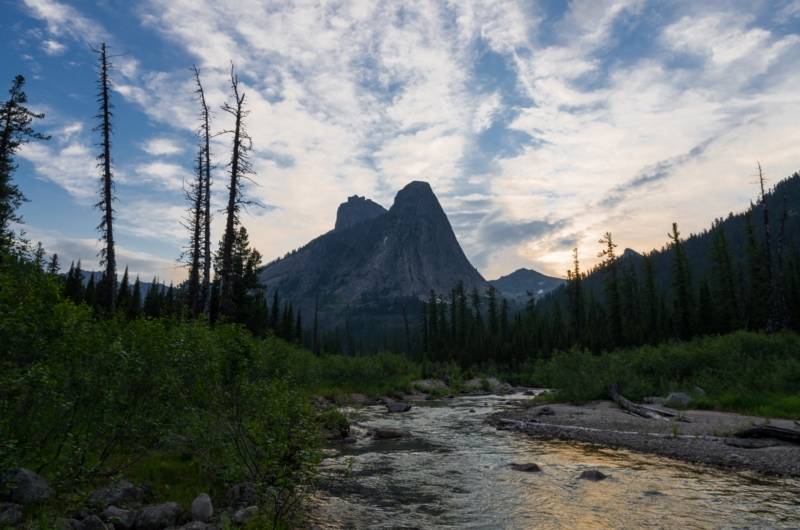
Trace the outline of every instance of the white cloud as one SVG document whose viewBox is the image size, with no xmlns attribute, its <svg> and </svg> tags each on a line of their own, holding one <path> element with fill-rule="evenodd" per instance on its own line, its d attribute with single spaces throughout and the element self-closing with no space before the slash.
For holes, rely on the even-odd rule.
<svg viewBox="0 0 800 530">
<path fill-rule="evenodd" d="M 187 172 L 182 166 L 173 163 L 158 160 L 146 163 L 136 167 L 134 171 L 136 176 L 126 179 L 126 183 L 133 185 L 140 185 L 144 183 L 151 183 L 163 189 L 177 191 L 183 189 L 185 179 L 191 178 L 191 173 Z"/>
<path fill-rule="evenodd" d="M 67 191 L 72 196 L 82 201 L 90 199 L 96 195 L 99 184 L 95 155 L 87 145 L 79 140 L 72 139 L 60 146 L 39 142 L 26 144 L 21 148 L 19 153 L 21 157 L 32 164 L 37 174 L 42 178 L 58 185 Z"/>
<path fill-rule="evenodd" d="M 142 145 L 142 149 L 148 154 L 154 156 L 167 156 L 180 154 L 184 152 L 184 148 L 179 141 L 170 138 L 160 137 L 149 139 L 145 144 Z"/>
<path fill-rule="evenodd" d="M 66 49 L 65 45 L 55 40 L 51 39 L 47 39 L 42 42 L 42 47 L 45 53 L 48 55 L 54 56 L 62 54 Z"/>
<path fill-rule="evenodd" d="M 108 35 L 102 27 L 90 19 L 84 16 L 73 7 L 54 0 L 22 0 L 32 15 L 46 22 L 49 31 L 56 36 L 68 36 L 79 41 L 98 42 L 108 40 Z"/>
</svg>

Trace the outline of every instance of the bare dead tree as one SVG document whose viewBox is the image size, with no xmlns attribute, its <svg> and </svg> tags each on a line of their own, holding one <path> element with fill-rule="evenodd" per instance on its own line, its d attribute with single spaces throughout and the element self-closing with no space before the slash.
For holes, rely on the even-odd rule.
<svg viewBox="0 0 800 530">
<path fill-rule="evenodd" d="M 190 232 L 189 243 L 183 256 L 189 269 L 189 277 L 187 283 L 187 306 L 192 316 L 196 316 L 202 308 L 200 276 L 203 257 L 203 243 L 204 207 L 205 199 L 204 194 L 205 186 L 203 149 L 201 148 L 198 153 L 195 179 L 185 191 L 186 198 L 189 204 L 188 216 L 184 225 Z"/>
<path fill-rule="evenodd" d="M 206 101 L 204 89 L 200 79 L 200 73 L 196 66 L 193 66 L 194 76 L 197 87 L 195 92 L 201 105 L 201 125 L 199 131 L 203 148 L 202 153 L 204 160 L 203 205 L 204 209 L 203 216 L 203 272 L 201 293 L 204 313 L 210 314 L 211 294 L 210 280 L 211 268 L 211 232 L 210 227 L 212 218 L 210 194 L 211 181 L 210 140 L 211 136 L 210 125 L 210 112 Z"/>
<path fill-rule="evenodd" d="M 102 212 L 101 222 L 98 226 L 104 246 L 101 250 L 99 255 L 101 265 L 105 266 L 104 277 L 101 292 L 102 305 L 110 312 L 114 312 L 116 295 L 116 269 L 115 248 L 113 232 L 113 222 L 114 212 L 113 207 L 114 193 L 111 152 L 111 139 L 112 127 L 111 122 L 113 106 L 110 101 L 110 80 L 109 73 L 112 66 L 108 58 L 106 44 L 102 43 L 99 49 L 92 48 L 98 56 L 99 66 L 98 89 L 97 99 L 99 106 L 99 111 L 96 117 L 100 122 L 96 128 L 101 134 L 101 152 L 97 158 L 99 167 L 101 171 L 101 187 L 100 200 L 96 205 Z"/>
<path fill-rule="evenodd" d="M 228 132 L 233 134 L 232 152 L 230 166 L 230 179 L 228 185 L 229 196 L 226 210 L 226 226 L 222 244 L 222 253 L 220 277 L 219 306 L 221 315 L 231 315 L 235 311 L 231 282 L 233 250 L 241 206 L 248 204 L 243 195 L 243 183 L 253 171 L 249 159 L 249 152 L 252 147 L 252 142 L 244 125 L 244 119 L 249 113 L 244 110 L 245 92 L 240 92 L 238 76 L 232 64 L 231 67 L 231 87 L 234 98 L 233 103 L 226 102 L 221 109 L 234 118 L 234 129 Z"/>
</svg>

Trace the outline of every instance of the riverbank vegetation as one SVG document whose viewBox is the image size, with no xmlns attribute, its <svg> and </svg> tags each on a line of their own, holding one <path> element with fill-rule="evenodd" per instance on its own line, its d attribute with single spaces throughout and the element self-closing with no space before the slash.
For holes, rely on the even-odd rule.
<svg viewBox="0 0 800 530">
<path fill-rule="evenodd" d="M 740 331 L 729 335 L 698 338 L 690 341 L 665 343 L 659 345 L 617 350 L 596 355 L 587 350 L 577 349 L 556 353 L 549 359 L 530 363 L 523 372 L 525 376 L 516 379 L 519 383 L 558 389 L 554 398 L 577 402 L 608 398 L 608 388 L 614 383 L 625 396 L 635 400 L 650 396 L 664 396 L 673 391 L 682 391 L 693 394 L 694 407 L 738 412 L 757 415 L 800 419 L 800 335 L 790 332 L 771 334 Z"/>
</svg>

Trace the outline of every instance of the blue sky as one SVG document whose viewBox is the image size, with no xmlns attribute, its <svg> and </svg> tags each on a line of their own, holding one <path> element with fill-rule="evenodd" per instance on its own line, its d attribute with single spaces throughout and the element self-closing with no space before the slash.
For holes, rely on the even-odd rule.
<svg viewBox="0 0 800 530">
<path fill-rule="evenodd" d="M 68 261 L 80 257 L 91 268 L 97 259 L 96 203 L 95 60 L 89 46 L 106 40 L 114 54 L 114 163 L 117 180 L 118 261 L 136 273 L 178 280 L 185 274 L 176 263 L 184 241 L 182 180 L 191 176 L 198 123 L 190 67 L 199 65 L 214 111 L 214 130 L 229 127 L 219 107 L 227 99 L 230 62 L 235 62 L 247 94 L 255 176 L 247 194 L 266 205 L 242 216 L 254 242 L 269 261 L 332 228 L 338 204 L 356 192 L 390 207 L 395 192 L 411 180 L 429 180 L 440 199 L 469 258 L 490 279 L 522 266 L 562 275 L 574 245 L 587 266 L 596 260 L 599 234 L 611 230 L 621 246 L 644 250 L 661 246 L 673 219 L 685 233 L 703 229 L 715 218 L 745 207 L 754 195 L 754 166 L 759 159 L 774 182 L 800 168 L 800 89 L 800 0 L 701 1 L 589 0 L 585 1 L 291 2 L 184 0 L 120 1 L 0 0 L 1 80 L 24 74 L 31 104 L 48 116 L 41 125 L 54 139 L 24 147 L 16 180 L 30 200 L 23 208 L 26 233 Z M 220 135 L 213 144 L 218 208 L 222 206 L 229 138 Z M 222 215 L 217 215 L 214 238 L 220 235 Z"/>
</svg>

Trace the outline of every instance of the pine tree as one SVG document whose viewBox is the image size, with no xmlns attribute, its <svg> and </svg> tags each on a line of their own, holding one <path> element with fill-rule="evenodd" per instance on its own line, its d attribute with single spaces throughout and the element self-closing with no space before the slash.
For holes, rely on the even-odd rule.
<svg viewBox="0 0 800 530">
<path fill-rule="evenodd" d="M 45 250 L 41 242 L 38 242 L 33 254 L 33 263 L 36 268 L 44 273 L 45 267 Z"/>
<path fill-rule="evenodd" d="M 133 287 L 130 301 L 127 312 L 127 318 L 130 320 L 135 320 L 141 315 L 142 309 L 141 284 L 139 277 L 137 274 Z"/>
<path fill-rule="evenodd" d="M 273 300 L 271 306 L 271 310 L 269 322 L 269 327 L 277 333 L 279 331 L 280 313 L 280 300 L 278 291 L 276 289 L 273 294 Z"/>
<path fill-rule="evenodd" d="M 650 343 L 655 343 L 659 341 L 661 337 L 660 329 L 659 308 L 659 300 L 655 282 L 653 259 L 652 254 L 646 254 L 643 259 L 644 279 L 644 298 L 646 329 L 645 340 Z"/>
<path fill-rule="evenodd" d="M 299 344 L 303 344 L 303 331 L 302 316 L 300 311 L 298 309 L 296 316 L 295 329 L 294 327 L 295 335 L 294 340 Z"/>
<path fill-rule="evenodd" d="M 97 294 L 96 289 L 95 276 L 93 272 L 92 272 L 86 286 L 84 297 L 85 304 L 93 309 L 97 307 Z"/>
<path fill-rule="evenodd" d="M 98 92 L 99 113 L 96 117 L 101 121 L 97 127 L 101 134 L 101 152 L 97 157 L 102 176 L 100 199 L 96 206 L 102 211 L 101 222 L 98 227 L 104 245 L 100 253 L 100 264 L 105 266 L 99 297 L 102 306 L 107 310 L 109 314 L 114 312 L 116 297 L 116 268 L 115 247 L 113 231 L 113 220 L 114 216 L 113 203 L 114 199 L 111 151 L 111 136 L 112 130 L 111 119 L 113 106 L 110 101 L 110 70 L 112 65 L 108 59 L 106 44 L 102 43 L 99 50 L 93 50 L 98 54 L 99 67 Z"/>
<path fill-rule="evenodd" d="M 685 340 L 692 336 L 692 320 L 693 306 L 691 292 L 691 283 L 687 259 L 676 223 L 672 223 L 672 232 L 668 234 L 673 252 L 673 300 L 675 329 L 678 337 Z"/>
<path fill-rule="evenodd" d="M 17 185 L 13 183 L 13 174 L 17 167 L 14 159 L 17 152 L 20 147 L 31 140 L 48 140 L 50 136 L 34 131 L 32 126 L 33 122 L 44 118 L 44 114 L 32 112 L 27 106 L 27 96 L 24 90 L 25 78 L 21 75 L 17 75 L 13 80 L 9 93 L 9 98 L 0 107 L 0 252 L 7 250 L 14 238 L 14 234 L 11 228 L 11 223 L 22 221 L 17 211 L 25 198 Z"/>
<path fill-rule="evenodd" d="M 698 295 L 698 299 L 697 324 L 696 328 L 698 333 L 702 335 L 707 335 L 713 333 L 715 325 L 715 316 L 714 305 L 712 301 L 711 292 L 707 280 L 704 278 L 700 283 Z"/>
<path fill-rule="evenodd" d="M 77 266 L 72 262 L 65 281 L 64 289 L 64 293 L 67 298 L 78 304 L 82 303 L 85 299 L 85 295 L 82 275 L 81 264 L 80 259 L 77 264 Z"/>
<path fill-rule="evenodd" d="M 158 278 L 154 277 L 146 295 L 143 306 L 143 312 L 146 317 L 157 318 L 161 316 L 161 308 L 162 304 L 161 297 L 161 286 L 159 283 Z"/>
<path fill-rule="evenodd" d="M 606 247 L 597 256 L 603 258 L 602 266 L 605 268 L 605 277 L 604 288 L 609 321 L 609 326 L 611 342 L 612 346 L 621 346 L 623 342 L 621 298 L 620 294 L 618 265 L 615 250 L 617 246 L 613 241 L 611 232 L 606 232 L 599 242 Z"/>
<path fill-rule="evenodd" d="M 129 286 L 129 281 L 128 268 L 126 265 L 124 272 L 117 294 L 116 307 L 123 313 L 127 313 L 130 304 L 131 294 Z"/>
<path fill-rule="evenodd" d="M 721 226 L 713 236 L 712 249 L 712 263 L 711 294 L 717 309 L 716 314 L 715 331 L 723 333 L 737 329 L 739 325 L 739 305 L 736 293 L 735 275 L 725 234 Z"/>
<path fill-rule="evenodd" d="M 568 294 L 573 337 L 576 343 L 580 343 L 582 334 L 583 326 L 584 314 L 582 286 L 582 275 L 579 263 L 578 248 L 573 248 L 573 269 L 568 272 Z"/>
<path fill-rule="evenodd" d="M 769 302 L 767 294 L 768 290 L 766 275 L 764 268 L 764 251 L 757 241 L 750 208 L 745 217 L 746 243 L 746 251 L 748 270 L 747 289 L 748 293 L 746 307 L 746 324 L 748 329 L 752 330 L 765 329 L 767 322 L 767 313 L 766 309 Z"/>
<path fill-rule="evenodd" d="M 53 253 L 47 267 L 47 272 L 52 275 L 57 275 L 60 271 L 60 266 L 59 259 L 57 253 Z"/>
<path fill-rule="evenodd" d="M 493 337 L 497 335 L 499 329 L 498 322 L 497 295 L 496 288 L 492 285 L 490 285 L 487 291 L 487 317 L 489 334 Z"/>
</svg>

